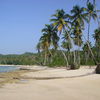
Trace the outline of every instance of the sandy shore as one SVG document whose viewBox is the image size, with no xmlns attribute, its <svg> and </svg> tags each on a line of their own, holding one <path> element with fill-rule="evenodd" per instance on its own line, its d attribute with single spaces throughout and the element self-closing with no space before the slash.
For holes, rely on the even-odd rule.
<svg viewBox="0 0 100 100">
<path fill-rule="evenodd" d="M 15 83 L 10 84 L 6 84 L 1 88 L 0 89 L 0 100 L 100 100 L 100 75 L 92 73 L 94 72 L 94 68 L 88 69 L 90 68 L 82 68 L 78 70 L 68 70 L 61 68 L 63 69 L 52 69 L 46 68 L 48 69 L 41 70 L 34 72 L 23 73 L 22 77 L 26 77 L 26 79 L 22 79 L 19 81 Z M 36 70 L 36 68 L 41 69 L 40 67 L 35 67 Z M 51 76 L 51 78 L 55 77 L 55 79 L 50 79 Z M 39 76 L 39 80 L 38 78 Z"/>
</svg>

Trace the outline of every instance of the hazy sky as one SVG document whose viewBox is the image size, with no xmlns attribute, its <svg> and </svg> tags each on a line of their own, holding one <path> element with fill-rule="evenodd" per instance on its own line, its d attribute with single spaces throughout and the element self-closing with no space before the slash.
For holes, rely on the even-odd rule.
<svg viewBox="0 0 100 100">
<path fill-rule="evenodd" d="M 54 14 L 56 9 L 62 9 L 62 8 L 68 13 L 73 6 L 74 5 L 78 4 L 82 6 L 83 5 L 85 5 L 85 0 L 0 0 L 0 54 L 20 54 L 26 52 L 36 52 L 36 45 L 42 33 L 41 34 L 41 29 L 43 28 L 45 24 L 49 24 L 50 23 L 49 20 L 50 19 L 52 14 Z M 95 21 L 94 25 L 91 26 L 92 31 L 93 33 L 93 28 L 94 30 L 97 26 Z M 100 0 L 97 0 L 97 3 L 99 9 L 100 7 Z"/>
</svg>

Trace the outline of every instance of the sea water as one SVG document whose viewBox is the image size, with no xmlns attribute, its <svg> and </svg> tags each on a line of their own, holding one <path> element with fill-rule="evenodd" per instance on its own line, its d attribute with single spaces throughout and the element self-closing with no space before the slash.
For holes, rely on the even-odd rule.
<svg viewBox="0 0 100 100">
<path fill-rule="evenodd" d="M 10 72 L 20 69 L 18 67 L 12 66 L 0 66 L 0 72 Z"/>
</svg>

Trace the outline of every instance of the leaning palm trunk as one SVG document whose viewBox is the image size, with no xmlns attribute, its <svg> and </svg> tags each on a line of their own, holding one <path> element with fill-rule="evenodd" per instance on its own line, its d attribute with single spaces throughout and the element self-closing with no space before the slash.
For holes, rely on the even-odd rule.
<svg viewBox="0 0 100 100">
<path fill-rule="evenodd" d="M 80 52 L 78 47 L 78 65 L 80 65 Z"/>
<path fill-rule="evenodd" d="M 79 35 L 78 37 L 78 65 L 80 65 L 80 50 L 79 39 Z"/>
<path fill-rule="evenodd" d="M 89 20 L 88 27 L 88 37 L 87 35 L 88 39 L 87 39 L 89 42 L 90 32 L 90 24 L 91 16 L 89 16 Z"/>
<path fill-rule="evenodd" d="M 88 54 L 89 53 L 85 52 L 85 64 L 87 64 L 88 58 Z"/>
<path fill-rule="evenodd" d="M 69 39 L 71 42 L 73 50 L 74 49 L 74 45 L 73 45 L 71 36 L 70 35 L 66 29 L 65 28 L 65 32 L 67 32 Z M 75 50 L 73 51 L 74 59 L 74 63 L 76 66 L 76 57 Z"/>
<path fill-rule="evenodd" d="M 48 64 L 52 63 L 52 54 L 50 50 L 49 51 L 48 60 Z"/>
<path fill-rule="evenodd" d="M 43 65 L 46 65 L 47 55 L 46 50 L 44 56 L 44 61 Z"/>
<path fill-rule="evenodd" d="M 87 40 L 87 44 L 90 52 L 95 63 L 97 66 L 97 62 L 92 51 L 88 41 Z"/>
<path fill-rule="evenodd" d="M 90 24 L 91 16 L 89 17 L 88 30 L 88 39 L 87 44 L 90 52 L 95 63 L 96 65 L 97 63 L 97 62 L 91 49 L 89 42 L 90 40 L 89 41 L 90 29 Z M 89 55 L 89 52 L 88 53 Z"/>
<path fill-rule="evenodd" d="M 60 46 L 59 48 L 63 55 L 66 61 L 66 67 L 68 67 L 69 66 L 68 59 L 63 51 L 63 50 L 60 49 Z"/>
<path fill-rule="evenodd" d="M 90 46 L 89 41 L 86 42 L 87 44 L 92 57 L 95 64 L 97 65 L 98 63 L 96 60 L 94 55 Z M 85 35 L 84 38 L 86 41 Z"/>
<path fill-rule="evenodd" d="M 75 50 L 73 51 L 74 59 L 74 64 L 76 64 L 76 57 Z"/>
</svg>

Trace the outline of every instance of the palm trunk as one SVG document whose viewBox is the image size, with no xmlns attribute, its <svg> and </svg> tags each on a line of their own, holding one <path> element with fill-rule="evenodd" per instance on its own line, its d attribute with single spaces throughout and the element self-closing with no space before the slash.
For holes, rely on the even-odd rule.
<svg viewBox="0 0 100 100">
<path fill-rule="evenodd" d="M 80 48 L 79 45 L 80 47 L 79 42 L 79 35 L 78 37 L 78 65 L 80 65 Z"/>
<path fill-rule="evenodd" d="M 80 52 L 78 48 L 78 65 L 80 65 Z"/>
<path fill-rule="evenodd" d="M 49 51 L 50 55 L 49 53 L 49 64 L 52 63 L 52 54 L 50 50 Z"/>
<path fill-rule="evenodd" d="M 90 24 L 91 16 L 89 16 L 89 20 L 88 27 L 88 37 L 87 35 L 88 39 L 87 39 L 89 43 L 90 31 Z"/>
<path fill-rule="evenodd" d="M 59 48 L 63 55 L 66 61 L 66 67 L 68 67 L 69 66 L 68 59 L 63 51 L 63 50 L 60 49 L 60 46 Z"/>
<path fill-rule="evenodd" d="M 87 40 L 87 44 L 89 48 L 89 50 L 95 63 L 97 66 L 97 62 L 92 51 L 88 41 Z"/>
<path fill-rule="evenodd" d="M 69 49 L 69 58 L 68 62 L 69 60 L 69 66 L 71 63 L 71 53 Z"/>
<path fill-rule="evenodd" d="M 86 44 L 87 42 L 88 47 L 93 59 L 94 62 L 97 66 L 98 63 L 95 58 L 91 48 L 89 42 L 87 40 Z M 85 36 L 84 39 L 86 40 Z"/>
<path fill-rule="evenodd" d="M 88 58 L 88 54 L 89 53 L 85 52 L 85 64 L 87 64 Z"/>
<path fill-rule="evenodd" d="M 46 65 L 46 60 L 47 60 L 46 56 L 47 58 L 46 54 L 46 50 L 45 52 L 44 61 L 43 65 Z"/>
<path fill-rule="evenodd" d="M 75 50 L 73 51 L 74 59 L 74 64 L 76 64 L 76 57 Z"/>
<path fill-rule="evenodd" d="M 73 50 L 74 49 L 74 45 L 73 45 L 71 36 L 70 35 L 65 28 L 65 32 L 67 32 L 67 33 L 72 45 Z M 76 57 L 75 50 L 73 51 L 74 59 L 74 64 L 76 64 Z"/>
</svg>

